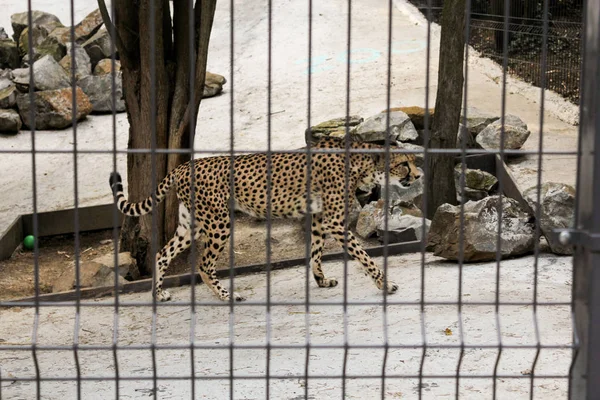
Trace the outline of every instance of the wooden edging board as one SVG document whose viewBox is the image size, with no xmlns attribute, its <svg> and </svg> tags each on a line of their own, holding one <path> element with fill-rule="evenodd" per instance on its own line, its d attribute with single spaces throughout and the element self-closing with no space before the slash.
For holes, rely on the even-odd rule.
<svg viewBox="0 0 600 400">
<path fill-rule="evenodd" d="M 29 297 L 12 300 L 8 302 L 17 306 L 21 303 L 50 302 L 55 302 L 74 301 L 78 299 L 88 299 L 112 295 L 116 292 L 114 286 L 87 288 L 79 290 L 79 294 L 75 290 L 64 292 L 44 294 L 37 297 Z M 118 292 L 121 294 L 148 291 L 152 291 L 152 278 L 140 280 L 126 283 L 120 286 Z M 418 241 L 387 245 L 388 256 L 406 253 L 413 253 L 421 250 L 422 243 Z M 192 282 L 192 273 L 168 276 L 163 280 L 163 288 L 169 288 L 190 285 Z M 236 267 L 232 270 L 234 276 L 267 271 L 268 265 L 262 263 Z M 306 257 L 298 258 L 272 262 L 270 265 L 270 270 L 276 270 L 295 267 L 306 263 Z M 322 261 L 332 261 L 341 260 L 345 257 L 343 252 L 323 254 Z M 378 257 L 383 255 L 384 251 L 384 246 L 378 246 L 365 249 L 368 254 L 373 257 Z M 221 278 L 226 278 L 230 276 L 230 271 L 227 269 L 217 271 L 217 275 Z M 198 273 L 195 273 L 195 282 L 199 283 L 202 282 Z"/>
</svg>

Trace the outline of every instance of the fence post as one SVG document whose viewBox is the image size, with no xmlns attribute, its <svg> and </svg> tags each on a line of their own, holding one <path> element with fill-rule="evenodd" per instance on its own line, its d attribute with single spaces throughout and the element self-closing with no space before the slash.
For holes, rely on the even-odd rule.
<svg viewBox="0 0 600 400">
<path fill-rule="evenodd" d="M 579 344 L 571 371 L 569 387 L 571 399 L 600 399 L 600 248 L 599 244 L 600 224 L 600 69 L 600 2 L 596 0 L 587 0 L 584 10 L 584 48 L 581 101 L 580 153 L 577 190 L 578 194 L 577 229 L 582 240 L 574 241 L 576 245 L 573 268 L 573 312 L 575 316 L 575 334 Z"/>
</svg>

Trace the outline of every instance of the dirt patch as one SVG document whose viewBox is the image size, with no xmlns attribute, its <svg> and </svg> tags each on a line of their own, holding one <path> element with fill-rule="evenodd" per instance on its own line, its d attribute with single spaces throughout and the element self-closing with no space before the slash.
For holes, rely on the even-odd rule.
<svg viewBox="0 0 600 400">
<path fill-rule="evenodd" d="M 40 293 L 51 293 L 53 284 L 63 272 L 75 259 L 75 235 L 71 234 L 44 238 L 40 238 L 38 264 Z M 10 259 L 0 261 L 0 301 L 35 295 L 35 259 L 33 251 L 17 250 Z M 234 231 L 234 266 L 240 266 L 266 262 L 267 248 L 267 228 L 266 223 L 247 216 L 240 216 L 235 220 Z M 306 239 L 303 222 L 290 220 L 274 220 L 271 225 L 270 239 L 271 261 L 294 258 L 300 258 L 306 255 Z M 81 261 L 90 261 L 100 256 L 114 253 L 113 230 L 96 231 L 79 234 L 79 252 Z M 171 262 L 167 275 L 190 273 L 192 269 L 192 252 L 188 249 Z M 228 244 L 217 262 L 218 269 L 229 269 L 230 250 Z M 331 239 L 327 239 L 325 245 L 324 253 L 341 251 L 341 246 Z M 379 245 L 378 240 L 359 240 L 366 248 Z"/>
</svg>

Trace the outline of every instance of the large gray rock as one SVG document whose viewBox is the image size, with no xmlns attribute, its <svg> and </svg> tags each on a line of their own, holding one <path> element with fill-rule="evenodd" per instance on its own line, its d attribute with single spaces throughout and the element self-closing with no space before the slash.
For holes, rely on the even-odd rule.
<svg viewBox="0 0 600 400">
<path fill-rule="evenodd" d="M 471 133 L 473 137 L 477 137 L 480 132 L 486 127 L 490 124 L 499 119 L 499 116 L 493 115 L 489 113 L 485 112 L 474 107 L 468 107 L 466 113 L 466 126 L 467 130 Z M 461 118 L 460 122 L 462 123 L 465 115 L 464 109 L 461 114 Z"/>
<path fill-rule="evenodd" d="M 68 76 L 64 70 L 56 60 L 51 55 L 46 55 L 33 64 L 34 78 L 34 88 L 39 91 L 54 90 L 71 86 L 70 85 L 70 81 Z M 22 91 L 26 91 L 30 83 L 29 69 L 26 69 L 26 73 L 21 74 L 20 70 L 17 75 L 14 70 L 15 75 L 14 82 L 20 87 Z"/>
<path fill-rule="evenodd" d="M 30 119 L 30 110 L 33 104 L 35 112 L 35 129 L 41 130 L 46 129 L 62 129 L 72 125 L 73 113 L 72 106 L 73 100 L 71 87 L 56 90 L 35 92 L 33 102 L 30 101 L 28 94 L 21 94 L 17 96 L 17 105 L 23 122 L 27 127 L 31 127 L 33 123 Z M 92 106 L 84 92 L 78 86 L 76 89 L 76 99 L 77 111 L 76 118 L 78 121 L 84 119 L 92 110 Z"/>
<path fill-rule="evenodd" d="M 0 68 L 6 68 L 13 69 L 19 67 L 19 52 L 17 46 L 15 42 L 9 39 L 0 39 Z"/>
<path fill-rule="evenodd" d="M 384 231 L 386 227 L 385 224 L 385 211 L 384 213 L 385 203 L 381 198 L 380 200 L 372 202 L 364 206 L 358 215 L 358 219 L 356 225 L 356 233 L 363 238 L 370 238 L 376 235 L 380 231 Z M 388 230 L 392 230 L 404 226 L 402 222 L 400 222 L 400 218 L 404 216 L 411 216 L 417 218 L 421 216 L 420 210 L 413 206 L 395 206 L 389 208 L 387 224 Z"/>
<path fill-rule="evenodd" d="M 18 133 L 21 128 L 22 124 L 21 119 L 19 115 L 15 110 L 9 109 L 0 109 L 0 133 L 4 134 L 9 133 L 13 134 Z"/>
<path fill-rule="evenodd" d="M 21 57 L 29 56 L 30 51 L 30 47 L 31 47 L 34 58 L 36 53 L 35 49 L 42 44 L 44 40 L 48 37 L 49 33 L 46 29 L 42 27 L 35 26 L 30 29 L 29 27 L 23 30 L 19 39 L 18 44 L 19 53 Z M 31 29 L 31 44 L 30 43 L 29 32 Z"/>
<path fill-rule="evenodd" d="M 87 53 L 83 47 L 75 43 L 75 81 L 79 80 L 91 74 L 91 62 L 89 57 Z M 69 42 L 67 45 L 67 54 L 61 59 L 59 63 L 65 71 L 70 78 L 72 75 L 72 46 Z"/>
<path fill-rule="evenodd" d="M 102 27 L 89 39 L 83 43 L 82 47 L 83 46 L 90 57 L 93 68 L 100 60 L 112 57 L 112 48 L 110 35 L 106 28 Z"/>
<path fill-rule="evenodd" d="M 481 170 L 465 168 L 465 187 L 467 188 L 489 192 L 494 189 L 498 181 L 496 177 L 489 173 Z M 460 163 L 455 166 L 454 173 L 455 181 L 457 189 L 460 189 L 460 179 L 463 172 L 462 169 L 462 163 Z"/>
<path fill-rule="evenodd" d="M 422 209 L 422 199 L 424 190 L 423 179 L 418 179 L 411 184 L 408 188 L 395 184 L 389 184 L 389 202 L 393 207 L 398 206 L 407 206 L 414 205 L 420 209 Z M 382 197 L 385 196 L 386 191 L 382 187 Z"/>
<path fill-rule="evenodd" d="M 79 80 L 78 85 L 88 97 L 93 107 L 93 112 L 98 113 L 105 113 L 113 111 L 112 75 L 89 75 Z M 115 95 L 114 95 L 116 102 L 114 107 L 117 112 L 125 111 L 125 103 L 123 97 L 121 72 L 120 72 L 115 75 Z"/>
<path fill-rule="evenodd" d="M 476 140 L 481 147 L 487 150 L 495 150 L 500 149 L 502 130 L 502 126 L 500 122 L 496 121 L 488 126 L 477 135 Z M 522 128 L 523 125 L 517 123 L 516 125 L 511 125 L 505 124 L 504 129 L 504 149 L 517 150 L 521 148 L 531 133 L 527 130 Z"/>
<path fill-rule="evenodd" d="M 103 20 L 99 9 L 96 9 L 89 14 L 81 21 L 75 26 L 75 39 L 77 43 L 82 43 L 86 41 L 94 35 L 101 28 L 103 24 Z"/>
<path fill-rule="evenodd" d="M 384 225 L 378 226 L 377 234 L 380 239 L 384 238 L 387 233 L 388 237 L 388 243 L 396 243 L 416 240 L 420 241 L 423 237 L 423 221 L 425 221 L 425 236 L 426 238 L 432 221 L 411 215 L 401 215 L 398 217 L 394 218 L 389 221 L 387 231 Z"/>
<path fill-rule="evenodd" d="M 46 33 L 46 35 L 56 28 L 62 26 L 62 24 L 58 18 L 52 14 L 37 10 L 32 10 L 31 12 L 32 26 L 42 28 Z M 22 32 L 28 25 L 28 11 L 11 15 L 11 23 L 13 30 L 13 37 L 15 41 L 18 41 L 21 36 Z"/>
<path fill-rule="evenodd" d="M 574 224 L 575 190 L 572 186 L 560 183 L 554 183 L 551 182 L 542 184 L 540 194 L 541 209 L 540 210 L 540 228 L 542 233 L 546 239 L 553 253 L 560 254 L 569 255 L 573 253 L 572 247 L 563 245 L 556 240 L 552 234 L 553 229 L 572 228 Z M 526 190 L 523 195 L 528 203 L 535 212 L 537 208 L 537 198 L 538 192 L 537 185 Z"/>
<path fill-rule="evenodd" d="M 17 94 L 16 86 L 9 81 L 10 85 L 5 86 L 3 85 L 4 81 L 0 80 L 0 109 L 5 109 L 14 108 L 16 105 L 16 100 Z"/>
<path fill-rule="evenodd" d="M 44 39 L 42 43 L 35 47 L 34 52 L 34 62 L 43 57 L 47 55 L 52 56 L 58 63 L 67 53 L 67 49 L 66 44 L 70 42 L 66 41 L 62 41 L 61 35 L 54 34 L 58 31 L 70 30 L 68 28 L 58 28 Z"/>
<path fill-rule="evenodd" d="M 362 141 L 367 142 L 384 142 L 388 136 L 392 142 L 397 140 L 403 142 L 417 139 L 419 135 L 410 118 L 407 114 L 401 111 L 394 111 L 390 112 L 383 112 L 368 118 L 357 127 L 353 135 L 357 137 Z M 389 131 L 387 128 L 387 121 L 389 115 Z"/>
<path fill-rule="evenodd" d="M 305 139 L 307 146 L 310 142 L 314 144 L 321 139 L 331 137 L 340 139 L 345 137 L 346 131 L 346 117 L 332 119 L 311 127 L 309 131 L 308 128 L 305 132 Z M 349 133 L 352 134 L 358 125 L 364 121 L 360 116 L 349 116 L 348 123 Z"/>
<path fill-rule="evenodd" d="M 491 196 L 477 202 L 467 202 L 464 206 L 464 261 L 470 262 L 481 261 L 491 261 L 496 259 L 499 216 L 497 208 L 500 204 L 500 196 Z M 502 258 L 517 256 L 532 252 L 535 243 L 534 226 L 530 221 L 531 216 L 520 207 L 516 200 L 502 196 L 502 210 L 500 252 Z M 433 219 L 428 236 L 428 249 L 434 252 L 434 255 L 453 260 L 458 260 L 459 254 L 459 235 L 461 221 L 460 217 L 461 207 L 444 204 L 438 208 Z"/>
</svg>

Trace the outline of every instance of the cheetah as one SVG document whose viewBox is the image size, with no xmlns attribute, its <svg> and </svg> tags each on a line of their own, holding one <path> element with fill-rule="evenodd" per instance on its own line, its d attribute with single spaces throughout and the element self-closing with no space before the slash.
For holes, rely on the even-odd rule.
<svg viewBox="0 0 600 400">
<path fill-rule="evenodd" d="M 345 190 L 355 194 L 357 184 L 385 180 L 385 157 L 383 151 L 366 153 L 351 152 L 348 156 L 349 175 L 346 182 L 346 153 L 311 153 L 310 184 L 310 195 L 307 197 L 307 154 L 303 152 L 289 153 L 271 153 L 270 218 L 301 218 L 309 214 L 311 218 L 311 249 L 310 266 L 318 287 L 335 287 L 338 283 L 337 279 L 325 277 L 321 264 L 323 246 L 327 233 L 344 247 L 345 227 Z M 162 288 L 164 276 L 171 260 L 191 245 L 192 235 L 197 242 L 201 256 L 199 270 L 202 279 L 222 301 L 230 301 L 230 293 L 217 278 L 215 265 L 230 236 L 230 156 L 215 156 L 186 162 L 172 170 L 157 187 L 154 194 L 157 203 L 163 200 L 168 191 L 175 185 L 179 204 L 179 220 L 175 235 L 156 255 L 155 294 L 157 300 L 168 301 L 171 295 Z M 235 156 L 233 163 L 233 204 L 236 210 L 260 218 L 267 218 L 267 153 L 255 153 Z M 422 175 L 416 166 L 414 154 L 390 153 L 389 179 L 407 187 Z M 347 245 L 344 249 L 351 258 L 360 262 L 366 275 L 370 276 L 379 290 L 384 290 L 385 275 L 364 250 L 351 232 L 346 231 Z M 118 209 L 126 216 L 140 216 L 152 212 L 152 195 L 137 204 L 126 200 L 120 175 L 114 171 L 109 180 Z M 313 148 L 320 149 L 344 149 L 345 141 L 329 138 L 318 141 Z M 350 149 L 385 149 L 378 145 L 351 141 Z M 397 284 L 387 280 L 387 293 L 394 293 L 399 288 Z M 194 173 L 194 208 L 191 203 L 191 173 Z M 233 296 L 237 302 L 245 299 L 234 291 Z"/>
</svg>

